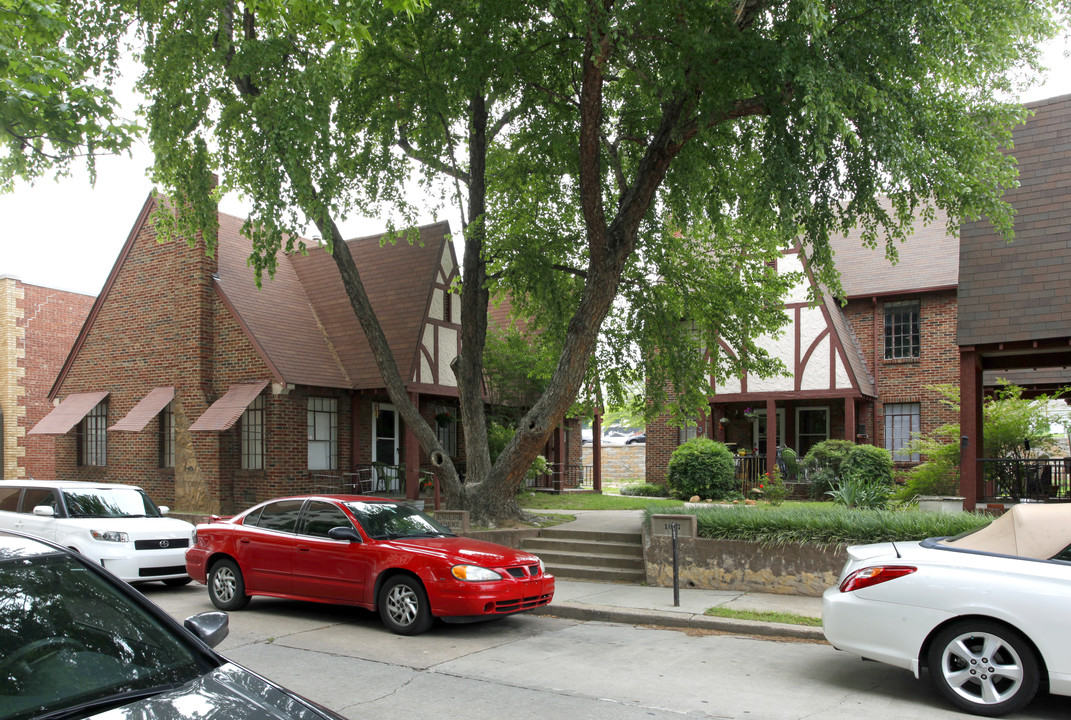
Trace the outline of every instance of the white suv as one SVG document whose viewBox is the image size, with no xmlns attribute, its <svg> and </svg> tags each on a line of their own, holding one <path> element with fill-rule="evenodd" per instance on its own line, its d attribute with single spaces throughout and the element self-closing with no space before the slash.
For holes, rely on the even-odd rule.
<svg viewBox="0 0 1071 720">
<path fill-rule="evenodd" d="M 195 532 L 193 525 L 178 519 L 163 517 L 169 512 L 166 506 L 157 507 L 141 488 L 128 485 L 70 481 L 0 480 L 0 528 L 20 531 L 48 539 L 82 553 L 127 582 L 159 581 L 175 586 L 190 582 L 185 566 L 185 553 Z"/>
</svg>

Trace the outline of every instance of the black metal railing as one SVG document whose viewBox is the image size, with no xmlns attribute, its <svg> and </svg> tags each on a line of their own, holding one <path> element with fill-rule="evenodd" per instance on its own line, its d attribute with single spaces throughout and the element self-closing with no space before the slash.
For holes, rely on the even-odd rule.
<svg viewBox="0 0 1071 720">
<path fill-rule="evenodd" d="M 1008 500 L 1013 501 L 1028 500 L 1044 502 L 1060 502 L 1071 501 L 1071 458 L 1029 459 L 987 459 L 981 459 L 983 473 L 985 498 L 989 500 Z"/>
</svg>

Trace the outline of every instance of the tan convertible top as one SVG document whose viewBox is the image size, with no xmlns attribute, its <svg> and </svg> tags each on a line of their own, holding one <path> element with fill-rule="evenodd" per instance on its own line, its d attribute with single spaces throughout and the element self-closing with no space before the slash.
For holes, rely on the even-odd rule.
<svg viewBox="0 0 1071 720">
<path fill-rule="evenodd" d="M 1037 559 L 1049 559 L 1071 544 L 1071 504 L 1017 504 L 986 527 L 956 540 L 946 540 L 941 543 L 951 547 Z"/>
</svg>

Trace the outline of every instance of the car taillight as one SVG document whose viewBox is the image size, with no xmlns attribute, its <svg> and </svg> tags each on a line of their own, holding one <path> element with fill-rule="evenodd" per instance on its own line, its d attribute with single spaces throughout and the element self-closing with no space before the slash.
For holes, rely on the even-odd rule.
<svg viewBox="0 0 1071 720">
<path fill-rule="evenodd" d="M 914 573 L 918 568 L 911 566 L 873 566 L 857 570 L 848 575 L 839 586 L 840 592 L 850 592 L 879 584 Z"/>
</svg>

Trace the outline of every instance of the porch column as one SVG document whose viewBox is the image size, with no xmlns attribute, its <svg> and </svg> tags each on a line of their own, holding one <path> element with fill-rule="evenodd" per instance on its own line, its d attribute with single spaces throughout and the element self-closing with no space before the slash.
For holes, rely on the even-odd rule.
<svg viewBox="0 0 1071 720">
<path fill-rule="evenodd" d="M 602 412 L 601 408 L 596 408 L 593 413 L 592 434 L 592 458 L 593 488 L 596 493 L 601 493 L 601 477 L 602 473 L 601 450 L 601 416 Z"/>
<path fill-rule="evenodd" d="M 984 496 L 984 476 L 980 460 L 983 454 L 983 414 L 982 410 L 983 394 L 981 358 L 975 347 L 961 347 L 960 352 L 960 402 L 961 406 L 960 423 L 961 472 L 960 492 L 964 499 L 963 505 L 965 510 L 973 511 L 976 505 Z"/>
<path fill-rule="evenodd" d="M 844 410 L 845 414 L 845 439 L 853 443 L 857 442 L 856 433 L 856 424 L 857 426 L 855 399 L 851 397 L 846 397 Z"/>
<path fill-rule="evenodd" d="M 405 423 L 405 449 L 404 458 L 406 479 L 405 484 L 405 498 L 412 500 L 418 499 L 419 495 L 420 446 L 415 435 L 409 425 Z M 409 393 L 410 400 L 419 410 L 420 393 Z"/>
<path fill-rule="evenodd" d="M 766 402 L 766 417 L 767 421 L 766 436 L 766 471 L 770 472 L 777 467 L 777 434 L 779 426 L 776 410 L 776 401 L 769 398 Z"/>
</svg>

